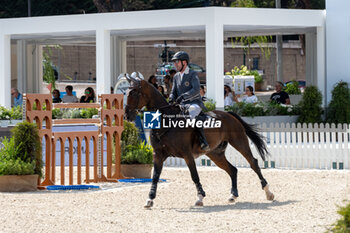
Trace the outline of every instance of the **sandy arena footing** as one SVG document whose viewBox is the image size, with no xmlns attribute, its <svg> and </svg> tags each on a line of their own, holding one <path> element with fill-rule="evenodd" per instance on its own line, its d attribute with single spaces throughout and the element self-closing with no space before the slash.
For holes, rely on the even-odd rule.
<svg viewBox="0 0 350 233">
<path fill-rule="evenodd" d="M 250 169 L 238 169 L 238 188 L 240 196 L 236 203 L 229 204 L 228 199 L 230 195 L 231 182 L 229 176 L 223 171 L 215 167 L 200 167 L 198 170 L 202 185 L 207 195 L 204 199 L 204 207 L 197 208 L 193 207 L 197 197 L 195 188 L 187 168 L 164 168 L 161 178 L 167 179 L 167 183 L 159 183 L 157 197 L 151 210 L 143 209 L 151 184 L 100 183 L 101 190 L 73 191 L 41 191 L 29 193 L 0 193 L 0 232 L 323 232 L 339 217 L 336 211 L 338 205 L 345 205 L 345 200 L 350 201 L 350 171 L 302 170 L 283 170 L 275 169 L 261 170 L 270 185 L 270 189 L 275 195 L 275 202 L 267 201 L 258 179 L 254 172 Z"/>
</svg>

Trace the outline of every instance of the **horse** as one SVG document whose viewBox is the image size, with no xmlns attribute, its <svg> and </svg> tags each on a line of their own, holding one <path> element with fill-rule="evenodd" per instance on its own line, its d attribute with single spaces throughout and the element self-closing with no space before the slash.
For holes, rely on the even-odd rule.
<svg viewBox="0 0 350 233">
<path fill-rule="evenodd" d="M 210 147 L 210 151 L 205 152 L 201 150 L 199 140 L 194 128 L 178 128 L 180 127 L 152 129 L 151 134 L 151 144 L 154 149 L 154 155 L 153 159 L 154 167 L 152 179 L 152 183 L 148 198 L 144 207 L 149 209 L 153 206 L 156 195 L 157 186 L 163 166 L 163 162 L 170 156 L 178 157 L 184 159 L 190 171 L 191 177 L 196 187 L 198 200 L 195 202 L 195 206 L 203 206 L 203 200 L 206 195 L 201 185 L 196 166 L 195 159 L 205 153 L 217 166 L 226 171 L 231 178 L 232 184 L 230 196 L 228 202 L 234 202 L 238 198 L 237 179 L 237 168 L 232 165 L 225 157 L 225 151 L 228 143 L 243 155 L 259 178 L 267 199 L 274 200 L 274 194 L 270 192 L 268 183 L 263 176 L 258 165 L 258 161 L 253 155 L 250 149 L 248 137 L 254 143 L 263 161 L 268 153 L 263 136 L 258 133 L 254 125 L 247 124 L 236 114 L 232 112 L 217 111 L 213 111 L 208 114 L 214 118 L 221 121 L 221 128 L 205 128 L 204 132 Z M 161 114 L 166 115 L 172 115 L 181 113 L 181 108 L 177 105 L 170 105 L 157 89 L 152 85 L 137 76 L 133 76 L 125 75 L 131 84 L 128 91 L 124 118 L 129 121 L 134 121 L 138 111 L 145 107 L 150 111 L 157 111 Z"/>
</svg>

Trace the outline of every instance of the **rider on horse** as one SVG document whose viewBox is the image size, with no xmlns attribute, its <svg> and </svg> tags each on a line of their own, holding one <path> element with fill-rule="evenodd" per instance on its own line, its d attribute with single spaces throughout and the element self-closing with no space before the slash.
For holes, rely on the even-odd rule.
<svg viewBox="0 0 350 233">
<path fill-rule="evenodd" d="M 203 121 L 207 118 L 203 115 L 205 114 L 200 114 L 203 108 L 205 108 L 200 95 L 200 84 L 199 79 L 196 72 L 189 69 L 188 65 L 189 63 L 189 55 L 183 51 L 179 51 L 173 56 L 172 60 L 178 72 L 175 75 L 173 81 L 173 85 L 169 99 L 169 103 L 173 103 L 175 102 L 186 107 L 191 119 L 196 118 L 194 119 Z M 203 127 L 197 127 L 196 131 L 199 137 L 201 149 L 205 151 L 209 151 L 210 149 L 204 133 Z"/>
</svg>

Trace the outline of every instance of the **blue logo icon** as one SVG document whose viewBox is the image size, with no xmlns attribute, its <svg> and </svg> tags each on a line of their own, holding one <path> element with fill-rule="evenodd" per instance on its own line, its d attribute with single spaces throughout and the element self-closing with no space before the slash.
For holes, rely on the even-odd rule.
<svg viewBox="0 0 350 233">
<path fill-rule="evenodd" d="M 156 112 L 144 112 L 144 128 L 147 129 L 160 129 L 161 123 L 161 114 L 158 109 Z"/>
</svg>

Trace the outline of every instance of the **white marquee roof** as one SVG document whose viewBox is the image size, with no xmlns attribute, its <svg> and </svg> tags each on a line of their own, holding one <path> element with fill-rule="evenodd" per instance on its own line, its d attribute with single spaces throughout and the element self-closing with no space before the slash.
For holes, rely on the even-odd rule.
<svg viewBox="0 0 350 233">
<path fill-rule="evenodd" d="M 105 79 L 97 78 L 97 93 L 109 92 L 110 77 L 110 36 L 117 36 L 121 41 L 132 40 L 195 39 L 206 39 L 207 76 L 218 77 L 223 73 L 223 47 L 222 42 L 225 37 L 245 35 L 305 34 L 310 33 L 317 33 L 317 46 L 318 54 L 323 54 L 325 39 L 325 11 L 317 10 L 264 9 L 248 8 L 236 8 L 209 7 L 205 8 L 196 8 L 148 11 L 126 12 L 95 14 L 73 15 L 41 17 L 0 19 L 0 105 L 9 105 L 10 73 L 10 65 L 7 61 L 9 53 L 9 44 L 18 40 L 24 40 L 28 43 L 45 44 L 54 44 L 96 42 L 96 54 L 97 76 Z M 208 96 L 216 99 L 218 107 L 223 105 L 222 88 L 223 80 L 217 82 L 208 80 Z M 324 70 L 318 68 L 318 77 L 322 80 L 324 76 Z M 324 66 L 324 54 L 319 61 Z M 323 86 L 323 80 L 317 84 Z"/>
</svg>

